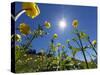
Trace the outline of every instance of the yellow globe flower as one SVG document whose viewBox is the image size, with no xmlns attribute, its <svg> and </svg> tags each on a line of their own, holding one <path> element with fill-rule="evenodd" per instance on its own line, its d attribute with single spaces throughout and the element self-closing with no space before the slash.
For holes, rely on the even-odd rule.
<svg viewBox="0 0 100 75">
<path fill-rule="evenodd" d="M 35 3 L 29 2 L 25 2 L 23 3 L 22 4 L 22 9 L 26 11 L 26 15 L 32 18 L 32 19 L 39 15 L 40 14 L 40 10 L 37 4 Z"/>
<path fill-rule="evenodd" d="M 50 22 L 45 21 L 45 23 L 44 24 L 47 29 L 51 28 L 51 26 Z"/>
<path fill-rule="evenodd" d="M 96 45 L 97 43 L 96 39 L 95 41 L 94 39 L 92 42 L 93 45 Z"/>
<path fill-rule="evenodd" d="M 63 50 L 65 47 L 63 44 L 62 46 Z"/>
<path fill-rule="evenodd" d="M 24 35 L 26 35 L 30 33 L 30 28 L 27 24 L 23 23 L 21 23 L 19 27 L 20 32 Z"/>
<path fill-rule="evenodd" d="M 57 46 L 60 47 L 61 45 L 61 43 L 58 43 Z"/>
<path fill-rule="evenodd" d="M 53 36 L 54 39 L 57 39 L 58 37 L 59 36 L 55 33 Z"/>
<path fill-rule="evenodd" d="M 13 37 L 15 38 L 15 41 L 19 41 L 17 42 L 21 41 L 21 36 L 19 34 L 15 34 Z"/>
<path fill-rule="evenodd" d="M 78 24 L 78 20 L 74 19 L 76 20 L 73 20 L 72 25 L 74 28 L 77 28 Z"/>
<path fill-rule="evenodd" d="M 71 40 L 66 40 L 66 43 L 69 43 L 70 41 Z"/>
</svg>

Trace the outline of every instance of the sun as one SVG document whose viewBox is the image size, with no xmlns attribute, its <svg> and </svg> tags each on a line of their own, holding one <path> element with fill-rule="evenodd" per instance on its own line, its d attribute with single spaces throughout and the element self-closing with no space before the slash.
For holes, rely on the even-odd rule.
<svg viewBox="0 0 100 75">
<path fill-rule="evenodd" d="M 67 21 L 66 23 L 65 19 L 61 19 L 63 20 L 59 21 L 59 25 L 60 29 L 65 29 L 67 25 Z"/>
</svg>

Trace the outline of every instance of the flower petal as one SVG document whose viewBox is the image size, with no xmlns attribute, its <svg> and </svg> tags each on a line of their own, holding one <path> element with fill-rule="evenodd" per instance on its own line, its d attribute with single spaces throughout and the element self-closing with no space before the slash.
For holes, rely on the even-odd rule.
<svg viewBox="0 0 100 75">
<path fill-rule="evenodd" d="M 26 10 L 26 15 L 32 18 L 33 19 L 34 18 L 40 14 L 40 10 L 37 4 L 35 3 L 29 2 L 26 2 L 22 3 L 22 9 L 25 10 Z"/>
</svg>

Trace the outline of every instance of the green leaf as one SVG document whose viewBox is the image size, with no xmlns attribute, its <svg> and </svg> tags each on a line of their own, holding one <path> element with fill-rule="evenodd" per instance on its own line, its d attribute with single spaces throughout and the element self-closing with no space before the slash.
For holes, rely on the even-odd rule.
<svg viewBox="0 0 100 75">
<path fill-rule="evenodd" d="M 80 38 L 82 39 L 87 38 L 88 35 L 86 33 L 82 32 L 78 33 L 80 34 Z"/>
<path fill-rule="evenodd" d="M 68 47 L 72 50 L 73 56 L 75 56 L 75 54 L 81 50 L 80 48 L 76 48 L 72 46 Z"/>
</svg>

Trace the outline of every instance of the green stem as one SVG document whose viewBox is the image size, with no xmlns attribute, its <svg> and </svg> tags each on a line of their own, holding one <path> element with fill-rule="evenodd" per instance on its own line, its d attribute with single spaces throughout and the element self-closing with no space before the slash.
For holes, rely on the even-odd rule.
<svg viewBox="0 0 100 75">
<path fill-rule="evenodd" d="M 92 48 L 97 56 L 97 52 L 89 39 L 88 40 L 89 42 L 92 47 Z"/>
<path fill-rule="evenodd" d="M 81 48 L 81 47 L 77 40 L 75 41 L 80 48 Z"/>
<path fill-rule="evenodd" d="M 22 58 L 25 53 L 25 51 L 23 51 L 23 53 L 20 57 L 16 59 L 15 63 L 21 58 Z"/>
<path fill-rule="evenodd" d="M 60 50 L 58 48 L 58 53 L 59 57 L 58 55 L 59 59 L 59 60 L 58 64 L 60 70 L 60 63 L 61 57 Z"/>
<path fill-rule="evenodd" d="M 25 49 L 27 49 L 31 43 L 32 41 L 35 37 L 36 36 L 32 36 L 32 39 L 28 42 L 24 48 Z M 23 55 L 19 57 L 16 61 L 17 62 L 21 57 L 22 59 Z M 24 55 L 26 51 L 24 51 L 23 53 Z"/>
<path fill-rule="evenodd" d="M 89 68 L 88 64 L 85 53 L 83 47 L 82 41 L 81 41 L 79 33 L 77 33 L 77 37 L 78 36 L 81 47 L 82 52 L 86 63 L 86 67 Z"/>
<path fill-rule="evenodd" d="M 73 50 L 71 48 L 72 56 L 75 60 L 75 55 L 73 54 Z M 71 46 L 69 42 L 68 44 L 69 48 Z"/>
<path fill-rule="evenodd" d="M 93 59 L 89 52 L 86 53 L 90 56 L 92 62 L 96 65 L 96 64 Z"/>
<path fill-rule="evenodd" d="M 32 36 L 31 40 L 28 42 L 24 48 L 27 49 L 35 37 L 35 36 L 36 35 Z"/>
</svg>

